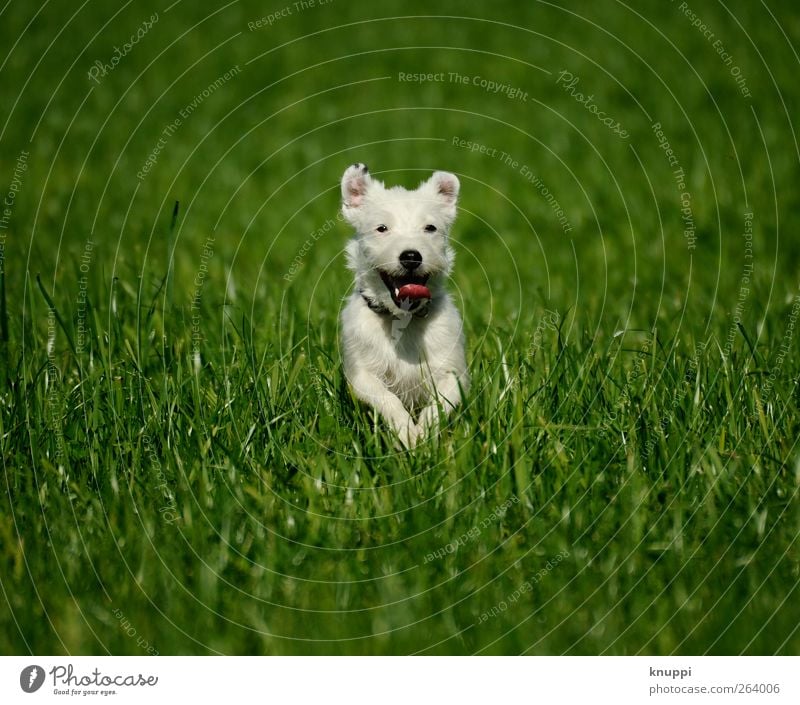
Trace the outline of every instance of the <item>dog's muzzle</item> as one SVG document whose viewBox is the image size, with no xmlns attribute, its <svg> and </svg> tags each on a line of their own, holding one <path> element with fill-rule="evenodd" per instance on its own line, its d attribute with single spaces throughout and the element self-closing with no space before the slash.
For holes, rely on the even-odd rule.
<svg viewBox="0 0 800 705">
<path fill-rule="evenodd" d="M 426 286 L 429 276 L 428 274 L 422 275 L 416 274 L 414 270 L 406 272 L 400 275 L 395 275 L 379 270 L 380 275 L 396 306 L 404 311 L 412 311 L 431 299 L 430 289 Z"/>
</svg>

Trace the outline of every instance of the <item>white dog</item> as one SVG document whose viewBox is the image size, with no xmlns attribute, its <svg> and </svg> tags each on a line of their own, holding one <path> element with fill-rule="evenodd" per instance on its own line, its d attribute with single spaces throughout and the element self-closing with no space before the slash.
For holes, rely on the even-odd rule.
<svg viewBox="0 0 800 705">
<path fill-rule="evenodd" d="M 444 281 L 451 270 L 455 254 L 448 243 L 448 232 L 455 218 L 460 183 L 454 174 L 438 171 L 412 192 L 398 186 L 390 188 L 373 179 L 364 163 L 348 167 L 342 178 L 343 217 L 358 231 L 347 247 L 348 266 L 355 272 L 355 288 L 341 315 L 344 370 L 356 397 L 373 406 L 388 422 L 406 447 L 414 447 L 421 436 L 436 426 L 441 413 L 448 413 L 459 404 L 469 385 L 460 315 L 444 288 Z M 410 415 L 419 410 L 418 422 Z"/>
</svg>

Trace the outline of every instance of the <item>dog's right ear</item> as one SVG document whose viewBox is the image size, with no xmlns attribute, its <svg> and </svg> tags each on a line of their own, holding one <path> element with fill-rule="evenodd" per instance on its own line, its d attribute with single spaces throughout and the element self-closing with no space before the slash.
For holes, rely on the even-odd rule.
<svg viewBox="0 0 800 705">
<path fill-rule="evenodd" d="M 363 203 L 366 194 L 372 182 L 368 167 L 362 163 L 356 163 L 347 168 L 342 178 L 341 185 L 343 208 L 344 215 L 347 216 L 349 211 L 359 208 Z"/>
</svg>

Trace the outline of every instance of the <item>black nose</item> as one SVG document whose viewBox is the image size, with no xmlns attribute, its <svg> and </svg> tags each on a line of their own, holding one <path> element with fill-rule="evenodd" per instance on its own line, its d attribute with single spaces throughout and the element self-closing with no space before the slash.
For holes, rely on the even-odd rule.
<svg viewBox="0 0 800 705">
<path fill-rule="evenodd" d="M 401 253 L 399 259 L 400 263 L 408 270 L 413 270 L 420 266 L 422 262 L 422 256 L 417 250 L 406 250 Z"/>
</svg>

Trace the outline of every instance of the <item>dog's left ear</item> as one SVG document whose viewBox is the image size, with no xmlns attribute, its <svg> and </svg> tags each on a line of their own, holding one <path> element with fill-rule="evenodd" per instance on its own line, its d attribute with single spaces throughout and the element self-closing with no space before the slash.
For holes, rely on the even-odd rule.
<svg viewBox="0 0 800 705">
<path fill-rule="evenodd" d="M 358 229 L 362 207 L 367 193 L 373 183 L 368 167 L 362 163 L 355 163 L 346 169 L 343 175 L 341 183 L 342 203 L 341 211 L 345 220 Z"/>
<path fill-rule="evenodd" d="M 368 167 L 362 163 L 356 163 L 347 168 L 342 177 L 341 186 L 343 207 L 346 209 L 357 208 L 362 205 L 366 193 L 372 181 Z"/>
<path fill-rule="evenodd" d="M 427 183 L 433 188 L 435 193 L 446 205 L 455 206 L 457 201 L 460 188 L 460 183 L 457 177 L 453 173 L 441 171 L 435 171 Z"/>
</svg>

